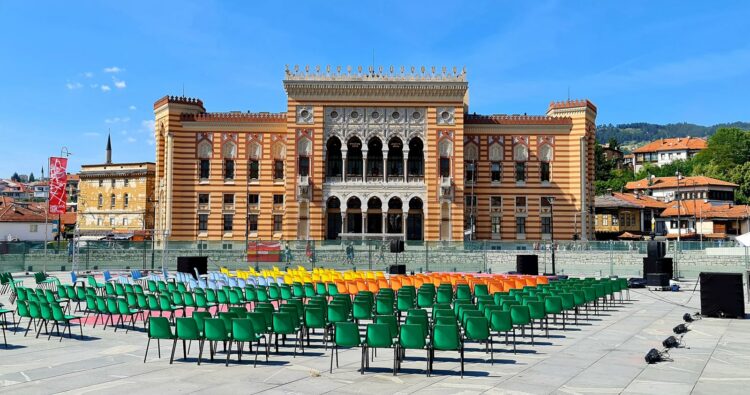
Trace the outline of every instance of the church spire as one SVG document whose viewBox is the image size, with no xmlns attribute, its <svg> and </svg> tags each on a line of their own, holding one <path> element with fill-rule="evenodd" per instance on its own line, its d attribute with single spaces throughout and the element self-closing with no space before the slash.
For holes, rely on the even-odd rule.
<svg viewBox="0 0 750 395">
<path fill-rule="evenodd" d="M 112 155 L 111 140 L 111 136 L 112 135 L 108 134 L 108 137 L 106 149 L 106 164 L 111 164 L 112 162 Z"/>
</svg>

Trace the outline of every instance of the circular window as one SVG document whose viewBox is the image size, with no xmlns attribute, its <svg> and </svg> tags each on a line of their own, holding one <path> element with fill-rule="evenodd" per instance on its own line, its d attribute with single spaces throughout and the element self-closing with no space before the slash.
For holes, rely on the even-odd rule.
<svg viewBox="0 0 750 395">
<path fill-rule="evenodd" d="M 376 111 L 373 111 L 371 115 L 372 118 L 375 119 L 379 118 L 380 114 Z"/>
<path fill-rule="evenodd" d="M 351 113 L 351 117 L 354 119 L 358 118 L 359 115 L 357 111 L 352 111 Z"/>
<path fill-rule="evenodd" d="M 333 111 L 330 113 L 330 117 L 332 118 L 336 118 L 338 117 L 338 113 L 337 111 Z"/>
<path fill-rule="evenodd" d="M 412 115 L 412 118 L 416 120 L 416 119 L 420 119 L 421 115 L 419 112 L 415 111 Z"/>
<path fill-rule="evenodd" d="M 306 118 L 309 116 L 309 111 L 307 110 L 302 110 L 300 113 L 301 117 Z"/>
<path fill-rule="evenodd" d="M 400 113 L 398 111 L 394 111 L 392 114 L 392 118 L 394 119 L 398 119 L 400 117 Z"/>
<path fill-rule="evenodd" d="M 450 113 L 447 111 L 443 111 L 441 114 L 442 119 L 447 120 L 450 118 Z"/>
</svg>

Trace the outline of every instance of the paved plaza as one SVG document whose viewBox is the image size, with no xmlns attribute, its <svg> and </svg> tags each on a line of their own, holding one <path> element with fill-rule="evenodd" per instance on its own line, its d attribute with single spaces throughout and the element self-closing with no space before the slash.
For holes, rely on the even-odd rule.
<svg viewBox="0 0 750 395">
<path fill-rule="evenodd" d="M 276 354 L 272 348 L 268 364 L 261 358 L 256 369 L 246 354 L 240 364 L 235 353 L 225 368 L 223 352 L 214 363 L 204 359 L 202 366 L 197 365 L 197 347 L 194 343 L 186 360 L 179 345 L 174 364 L 169 366 L 170 345 L 163 341 L 160 359 L 153 341 L 147 362 L 143 363 L 147 337 L 142 327 L 130 331 L 84 327 L 82 339 L 77 326 L 73 328 L 73 339 L 52 336 L 51 341 L 42 333 L 39 338 L 12 329 L 7 333 L 9 349 L 0 348 L 0 394 L 92 393 L 124 394 L 143 393 L 308 393 L 312 394 L 331 393 L 428 393 L 432 394 L 523 393 L 607 394 L 611 393 L 728 394 L 745 393 L 750 380 L 750 320 L 704 319 L 693 323 L 683 340 L 685 347 L 670 351 L 673 361 L 647 366 L 643 357 L 650 348 L 658 348 L 686 313 L 700 310 L 700 291 L 693 292 L 694 283 L 683 283 L 683 292 L 652 292 L 646 289 L 630 290 L 631 299 L 588 319 L 583 318 L 563 332 L 560 319 L 551 329 L 549 339 L 536 331 L 535 345 L 531 346 L 529 337 L 519 339 L 517 355 L 500 339 L 496 339 L 494 366 L 481 345 L 467 343 L 465 378 L 460 378 L 458 352 L 437 352 L 432 378 L 424 376 L 425 356 L 423 352 L 409 351 L 398 376 L 392 376 L 393 351 L 380 350 L 364 376 L 359 373 L 360 350 L 340 350 L 340 365 L 329 374 L 330 350 L 324 350 L 318 332 L 304 355 L 292 356 L 291 341 Z M 6 293 L 0 300 L 7 307 L 11 306 Z M 33 280 L 27 278 L 24 285 L 33 287 Z"/>
</svg>

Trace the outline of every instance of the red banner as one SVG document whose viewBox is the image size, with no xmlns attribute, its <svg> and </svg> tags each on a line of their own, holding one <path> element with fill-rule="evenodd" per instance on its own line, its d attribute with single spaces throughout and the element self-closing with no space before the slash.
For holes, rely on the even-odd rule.
<svg viewBox="0 0 750 395">
<path fill-rule="evenodd" d="M 59 157 L 50 157 L 49 162 L 49 196 L 48 205 L 50 214 L 62 214 L 66 212 L 66 189 L 67 177 L 66 170 L 68 158 Z"/>
</svg>

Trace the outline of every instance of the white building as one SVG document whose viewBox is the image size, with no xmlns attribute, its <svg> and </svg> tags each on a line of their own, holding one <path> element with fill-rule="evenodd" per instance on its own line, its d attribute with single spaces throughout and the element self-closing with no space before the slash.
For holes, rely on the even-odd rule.
<svg viewBox="0 0 750 395">
<path fill-rule="evenodd" d="M 647 164 L 653 164 L 659 166 L 671 163 L 677 160 L 686 160 L 692 157 L 697 153 L 707 147 L 707 143 L 705 139 L 692 137 L 679 138 L 661 139 L 657 140 L 640 147 L 633 151 L 633 168 L 635 172 L 639 171 Z"/>
<path fill-rule="evenodd" d="M 661 201 L 668 202 L 675 200 L 701 200 L 707 202 L 728 202 L 730 203 L 734 201 L 734 193 L 738 185 L 733 183 L 703 176 L 696 176 L 692 177 L 671 177 L 659 177 L 645 178 L 641 180 L 629 182 L 625 185 L 625 190 L 635 193 L 653 197 Z"/>
<path fill-rule="evenodd" d="M 0 238 L 4 241 L 38 241 L 53 240 L 55 236 L 54 227 L 52 223 L 47 223 L 46 208 L 45 204 L 21 202 L 17 202 L 13 199 L 5 196 L 0 196 Z"/>
</svg>

